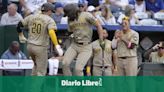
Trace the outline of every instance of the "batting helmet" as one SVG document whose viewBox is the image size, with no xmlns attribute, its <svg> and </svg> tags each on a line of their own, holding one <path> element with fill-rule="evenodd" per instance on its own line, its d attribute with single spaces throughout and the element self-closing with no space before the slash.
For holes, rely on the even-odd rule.
<svg viewBox="0 0 164 92">
<path fill-rule="evenodd" d="M 55 12 L 55 8 L 53 4 L 49 3 L 46 3 L 41 6 L 41 10 L 42 12 L 46 12 L 50 10 L 53 12 Z"/>
<path fill-rule="evenodd" d="M 74 3 L 65 5 L 64 10 L 64 16 L 68 16 L 68 19 L 72 21 L 78 18 L 78 13 L 80 12 L 79 9 L 78 5 L 76 4 L 72 4 Z"/>
</svg>

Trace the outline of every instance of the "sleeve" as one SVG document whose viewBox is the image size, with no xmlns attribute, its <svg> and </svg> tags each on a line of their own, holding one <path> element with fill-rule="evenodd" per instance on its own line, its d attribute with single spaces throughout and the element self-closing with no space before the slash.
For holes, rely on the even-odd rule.
<svg viewBox="0 0 164 92">
<path fill-rule="evenodd" d="M 27 27 L 28 25 L 28 23 L 31 17 L 31 15 L 28 16 L 21 20 L 22 23 L 24 27 Z"/>
<path fill-rule="evenodd" d="M 9 59 L 7 54 L 6 53 L 3 53 L 2 57 L 1 55 L 1 59 Z"/>
<path fill-rule="evenodd" d="M 117 40 L 115 39 L 113 39 L 111 43 L 111 47 L 114 51 L 117 47 Z"/>
<path fill-rule="evenodd" d="M 136 45 L 138 45 L 139 41 L 139 34 L 138 33 L 134 33 L 131 38 L 130 42 Z"/>
<path fill-rule="evenodd" d="M 101 16 L 97 15 L 96 18 L 100 21 L 101 25 L 105 25 L 105 23 L 103 21 Z"/>
<path fill-rule="evenodd" d="M 50 19 L 48 25 L 48 30 L 54 29 L 53 30 L 57 31 L 57 27 L 55 21 L 52 19 Z"/>
<path fill-rule="evenodd" d="M 97 19 L 90 13 L 85 13 L 85 18 L 88 23 L 95 26 L 97 22 Z"/>
<path fill-rule="evenodd" d="M 2 15 L 1 20 L 1 25 L 6 25 L 6 23 L 5 19 L 6 19 L 4 15 Z"/>
</svg>

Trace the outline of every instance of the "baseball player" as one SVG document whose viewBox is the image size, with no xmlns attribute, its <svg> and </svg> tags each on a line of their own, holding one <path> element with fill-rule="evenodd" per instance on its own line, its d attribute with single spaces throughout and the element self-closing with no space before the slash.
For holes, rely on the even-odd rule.
<svg viewBox="0 0 164 92">
<path fill-rule="evenodd" d="M 112 76 L 112 70 L 116 70 L 116 54 L 114 50 L 112 50 L 111 41 L 107 39 L 108 35 L 107 31 L 105 29 L 103 32 L 103 41 L 100 41 L 99 39 L 93 42 L 92 41 L 93 54 L 92 58 L 93 58 L 91 62 L 92 62 L 93 66 L 93 76 Z M 88 76 L 89 74 L 90 76 L 90 71 L 86 71 Z M 86 67 L 89 68 L 89 66 Z"/>
<path fill-rule="evenodd" d="M 137 46 L 139 42 L 139 34 L 135 31 L 131 29 L 130 28 L 129 19 L 128 17 L 124 17 L 123 20 L 122 25 L 122 29 L 118 31 L 115 32 L 115 35 L 112 42 L 112 48 L 116 48 L 118 60 L 117 62 L 118 74 L 122 76 L 124 75 L 127 76 L 133 76 L 137 75 L 138 60 L 137 59 Z"/>
<path fill-rule="evenodd" d="M 68 31 L 73 33 L 74 34 L 72 36 L 73 40 L 70 46 L 65 53 L 63 61 L 63 71 L 64 75 L 71 76 L 72 74 L 72 72 L 70 70 L 70 64 L 76 57 L 75 71 L 75 75 L 79 76 L 83 76 L 83 69 L 87 62 L 90 58 L 92 54 L 92 45 L 90 44 L 92 39 L 93 30 L 92 29 L 92 25 L 94 25 L 98 28 L 97 29 L 99 36 L 100 40 L 102 40 L 102 27 L 98 21 L 90 13 L 86 12 L 80 12 L 78 6 L 75 4 L 67 4 L 64 8 L 65 15 L 68 16 Z"/>
<path fill-rule="evenodd" d="M 154 46 L 152 47 L 154 48 L 152 48 L 146 52 L 144 56 L 149 59 L 150 62 L 157 63 L 164 63 L 164 41 L 160 41 L 159 43 Z"/>
<path fill-rule="evenodd" d="M 46 3 L 41 6 L 42 13 L 38 14 L 30 15 L 25 18 L 25 19 L 18 23 L 17 32 L 18 30 L 19 35 L 19 39 L 22 43 L 26 41 L 26 38 L 25 38 L 21 29 L 23 27 L 27 27 L 29 32 L 28 33 L 27 45 L 27 49 L 29 53 L 29 54 L 34 62 L 34 66 L 32 71 L 32 75 L 40 76 L 44 76 L 46 73 L 48 57 L 47 54 L 47 50 L 49 42 L 49 35 L 51 39 L 57 50 L 59 55 L 62 56 L 63 54 L 63 52 L 59 44 L 58 43 L 56 35 L 54 31 L 55 30 L 57 29 L 54 20 L 49 16 L 51 15 L 54 8 L 52 4 L 48 3 Z"/>
</svg>

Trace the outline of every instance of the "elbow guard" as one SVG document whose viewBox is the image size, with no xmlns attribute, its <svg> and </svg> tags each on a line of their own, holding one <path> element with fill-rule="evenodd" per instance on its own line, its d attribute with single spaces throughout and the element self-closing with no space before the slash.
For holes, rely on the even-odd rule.
<svg viewBox="0 0 164 92">
<path fill-rule="evenodd" d="M 21 21 L 20 21 L 17 26 L 17 31 L 18 33 L 22 32 L 22 29 L 23 25 Z"/>
</svg>

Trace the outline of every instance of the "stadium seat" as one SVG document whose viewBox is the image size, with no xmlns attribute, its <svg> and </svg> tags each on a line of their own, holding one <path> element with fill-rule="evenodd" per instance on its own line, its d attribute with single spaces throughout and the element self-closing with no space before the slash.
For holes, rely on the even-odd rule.
<svg viewBox="0 0 164 92">
<path fill-rule="evenodd" d="M 136 12 L 135 15 L 136 15 L 138 19 L 148 19 L 149 17 L 147 13 L 143 12 Z"/>
<path fill-rule="evenodd" d="M 139 24 L 141 25 L 150 26 L 154 25 L 158 25 L 158 21 L 153 19 L 144 19 L 142 20 L 141 20 Z"/>
<path fill-rule="evenodd" d="M 154 19 L 161 20 L 163 20 L 164 22 L 164 13 L 163 12 L 159 12 L 154 14 Z"/>
<path fill-rule="evenodd" d="M 164 25 L 164 13 L 163 12 L 159 12 L 157 13 L 156 13 L 153 15 L 154 19 L 158 20 L 160 24 Z"/>
</svg>

